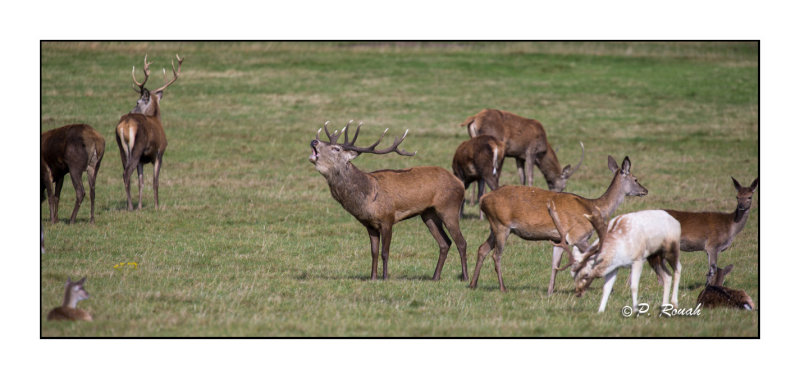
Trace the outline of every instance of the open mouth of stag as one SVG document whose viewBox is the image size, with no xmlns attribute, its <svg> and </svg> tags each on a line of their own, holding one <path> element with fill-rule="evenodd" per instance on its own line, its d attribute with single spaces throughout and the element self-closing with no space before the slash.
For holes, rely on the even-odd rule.
<svg viewBox="0 0 800 379">
<path fill-rule="evenodd" d="M 314 141 L 312 141 L 310 145 L 312 150 L 310 155 L 309 157 L 309 161 L 312 163 L 316 163 L 318 156 L 319 158 L 319 153 L 315 146 L 316 144 L 316 140 Z"/>
</svg>

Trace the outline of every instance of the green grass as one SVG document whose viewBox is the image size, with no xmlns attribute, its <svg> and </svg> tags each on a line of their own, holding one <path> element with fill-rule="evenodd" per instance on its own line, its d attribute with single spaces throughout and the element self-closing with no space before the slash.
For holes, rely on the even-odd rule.
<svg viewBox="0 0 800 379">
<path fill-rule="evenodd" d="M 404 149 L 420 152 L 414 157 L 364 155 L 353 162 L 364 170 L 435 164 L 449 169 L 453 152 L 467 134 L 458 124 L 487 106 L 541 120 L 563 164 L 578 162 L 580 140 L 586 144 L 585 162 L 566 190 L 589 197 L 599 197 L 611 179 L 605 156 L 631 157 L 634 172 L 651 193 L 645 198 L 627 199 L 617 213 L 656 208 L 732 211 L 736 201 L 730 175 L 747 185 L 758 175 L 758 45 L 751 43 L 43 43 L 41 132 L 76 121 L 90 124 L 106 138 L 106 152 L 97 180 L 96 225 L 89 225 L 88 195 L 74 225 L 67 225 L 75 194 L 66 178 L 58 224 L 44 226 L 47 250 L 41 261 L 41 336 L 742 336 L 758 336 L 759 311 L 707 310 L 692 318 L 622 318 L 619 310 L 631 301 L 622 271 L 605 314 L 596 314 L 601 292 L 599 281 L 580 299 L 568 274 L 559 275 L 554 296 L 546 296 L 551 245 L 511 237 L 502 259 L 508 293 L 500 293 L 492 263 L 487 260 L 476 291 L 457 279 L 461 264 L 453 246 L 439 283 L 431 280 L 439 249 L 419 218 L 395 225 L 387 281 L 369 281 L 369 241 L 364 228 L 331 197 L 326 182 L 307 160 L 310 141 L 326 119 L 339 129 L 348 120 L 364 121 L 361 141 L 375 140 L 385 127 L 395 136 L 410 128 Z M 168 144 L 160 179 L 160 211 L 153 210 L 151 165 L 145 167 L 144 211 L 128 213 L 113 130 L 119 117 L 133 108 L 137 95 L 131 90 L 130 67 L 140 65 L 146 51 L 152 62 L 154 85 L 161 82 L 159 71 L 176 52 L 185 58 L 182 77 L 168 90 L 161 105 Z M 747 226 L 718 262 L 736 266 L 725 285 L 746 290 L 759 308 L 758 245 L 758 190 Z M 92 297 L 79 305 L 94 315 L 93 323 L 57 323 L 44 321 L 48 310 L 60 304 L 65 278 L 88 276 L 86 287 Z M 693 307 L 708 268 L 704 252 L 684 253 L 679 306 Z M 468 244 L 468 267 L 472 276 L 477 248 L 488 236 L 488 223 L 477 220 L 477 208 L 468 206 L 461 227 Z M 651 269 L 647 268 L 640 284 L 640 301 L 656 304 L 662 295 Z M 501 184 L 518 184 L 514 162 L 506 161 Z M 119 262 L 137 262 L 138 268 L 114 269 Z M 534 184 L 545 184 L 537 170 Z M 47 222 L 46 202 L 40 216 Z"/>
</svg>

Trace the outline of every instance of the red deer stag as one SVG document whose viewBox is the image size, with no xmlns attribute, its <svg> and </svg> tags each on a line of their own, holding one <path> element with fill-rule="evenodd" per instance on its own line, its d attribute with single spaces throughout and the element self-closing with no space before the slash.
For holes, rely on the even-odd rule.
<svg viewBox="0 0 800 379">
<path fill-rule="evenodd" d="M 439 280 L 451 243 L 444 230 L 443 224 L 455 242 L 461 258 L 462 280 L 468 280 L 466 257 L 466 242 L 459 228 L 459 210 L 464 197 L 464 186 L 453 174 L 439 167 L 416 167 L 400 170 L 381 170 L 367 173 L 360 170 L 350 162 L 362 153 L 383 154 L 394 152 L 406 156 L 416 155 L 397 148 L 409 131 L 387 148 L 376 150 L 387 129 L 376 142 L 367 147 L 355 146 L 361 124 L 357 128 L 352 141 L 348 137 L 347 125 L 342 131 L 327 132 L 327 121 L 324 126 L 329 142 L 320 141 L 318 130 L 316 138 L 310 143 L 312 151 L 309 160 L 326 179 L 333 197 L 366 228 L 370 238 L 372 258 L 371 280 L 377 280 L 378 246 L 382 241 L 381 255 L 383 266 L 382 278 L 387 280 L 387 267 L 393 224 L 419 215 L 430 231 L 440 248 L 439 258 L 432 280 Z M 344 132 L 344 143 L 338 144 L 337 139 Z"/>
<path fill-rule="evenodd" d="M 145 76 L 141 84 L 135 78 L 135 66 L 132 71 L 133 81 L 138 87 L 137 93 L 141 94 L 135 108 L 129 113 L 121 117 L 116 128 L 116 140 L 120 151 L 123 168 L 123 179 L 127 196 L 127 210 L 133 210 L 130 192 L 130 176 L 135 168 L 138 173 L 138 183 L 139 195 L 138 210 L 142 209 L 143 164 L 153 163 L 153 184 L 155 208 L 158 209 L 158 180 L 164 152 L 167 146 L 167 141 L 161 120 L 160 103 L 165 89 L 175 82 L 179 77 L 183 59 L 176 55 L 179 64 L 177 70 L 172 62 L 173 77 L 169 82 L 164 69 L 164 85 L 153 91 L 148 90 L 145 86 L 150 74 L 149 63 L 145 54 L 143 71 Z"/>
<path fill-rule="evenodd" d="M 733 269 L 733 265 L 729 265 L 722 269 L 716 270 L 714 275 L 711 280 L 711 284 L 707 285 L 699 295 L 697 301 L 698 304 L 702 304 L 703 307 L 709 309 L 717 307 L 729 307 L 750 310 L 754 310 L 754 304 L 751 298 L 745 291 L 729 288 L 723 286 L 725 276 Z"/>
<path fill-rule="evenodd" d="M 81 124 L 73 124 L 47 131 L 41 135 L 41 187 L 42 195 L 40 201 L 44 201 L 46 191 L 50 210 L 50 218 L 52 223 L 58 223 L 58 207 L 65 174 L 69 174 L 76 193 L 76 199 L 73 211 L 69 222 L 74 223 L 85 193 L 82 181 L 82 172 L 87 172 L 91 205 L 90 223 L 94 223 L 95 194 L 95 186 L 97 174 L 104 154 L 105 144 L 105 139 L 89 125 Z M 51 183 L 55 182 L 54 191 Z"/>
<path fill-rule="evenodd" d="M 752 201 L 752 196 L 758 184 L 758 178 L 755 179 L 749 187 L 742 187 L 736 179 L 732 178 L 737 194 L 737 205 L 735 210 L 731 213 L 703 212 L 688 212 L 673 210 L 665 210 L 680 222 L 682 230 L 680 250 L 687 252 L 704 251 L 708 254 L 709 269 L 706 284 L 710 284 L 716 270 L 716 265 L 718 254 L 730 247 L 735 237 L 744 227 L 748 218 Z"/>
<path fill-rule="evenodd" d="M 452 169 L 455 176 L 464 183 L 465 190 L 469 188 L 470 184 L 476 180 L 478 183 L 478 199 L 483 195 L 485 183 L 493 191 L 499 187 L 499 178 L 502 168 L 504 153 L 504 144 L 493 137 L 487 135 L 483 135 L 472 138 L 461 143 L 458 147 L 454 155 L 452 163 Z M 483 220 L 483 212 L 480 212 L 480 219 Z M 462 202 L 461 212 L 463 215 L 463 204 Z"/>
<path fill-rule="evenodd" d="M 485 109 L 477 114 L 468 118 L 461 126 L 466 126 L 471 137 L 482 135 L 490 135 L 506 144 L 505 156 L 515 157 L 521 184 L 531 186 L 533 185 L 533 165 L 538 166 L 546 180 L 549 190 L 556 192 L 562 192 L 565 188 L 568 180 L 579 168 L 582 162 L 584 153 L 583 145 L 581 142 L 582 154 L 581 160 L 573 170 L 569 164 L 562 169 L 555 152 L 547 140 L 546 134 L 542 125 L 539 121 L 522 117 L 506 111 L 491 109 Z"/>
<path fill-rule="evenodd" d="M 613 157 L 608 156 L 608 168 L 615 174 L 605 194 L 596 199 L 588 199 L 574 194 L 553 192 L 533 187 L 517 186 L 504 186 L 485 195 L 480 201 L 481 210 L 485 213 L 490 224 L 490 234 L 486 241 L 478 249 L 477 260 L 470 287 L 476 288 L 483 261 L 490 251 L 494 250 L 493 257 L 501 291 L 507 291 L 502 278 L 501 258 L 507 238 L 512 233 L 526 240 L 547 240 L 559 243 L 554 246 L 550 281 L 548 287 L 548 295 L 552 295 L 559 263 L 564 249 L 571 245 L 577 246 L 581 251 L 587 251 L 589 245 L 588 241 L 594 230 L 604 229 L 597 226 L 599 219 L 606 220 L 614 213 L 626 196 L 645 196 L 648 192 L 631 173 L 631 162 L 626 156 L 620 169 Z M 554 219 L 558 219 L 565 230 L 558 230 Z M 599 217 L 589 217 L 596 211 Z"/>
</svg>

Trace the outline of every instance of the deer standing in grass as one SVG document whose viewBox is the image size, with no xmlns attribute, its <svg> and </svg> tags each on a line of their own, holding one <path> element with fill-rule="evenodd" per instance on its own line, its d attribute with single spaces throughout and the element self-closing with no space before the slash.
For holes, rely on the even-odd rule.
<svg viewBox="0 0 800 379">
<path fill-rule="evenodd" d="M 512 233 L 526 240 L 547 240 L 558 243 L 553 250 L 551 277 L 548 287 L 548 295 L 552 294 L 563 251 L 570 245 L 577 246 L 582 252 L 589 248 L 589 240 L 598 221 L 587 217 L 597 208 L 601 219 L 607 220 L 616 210 L 626 196 L 645 196 L 648 192 L 631 172 L 631 162 L 626 156 L 620 169 L 613 157 L 608 156 L 608 168 L 615 174 L 605 194 L 596 199 L 588 199 L 574 194 L 554 192 L 533 187 L 519 186 L 504 186 L 485 195 L 480 201 L 481 210 L 485 213 L 490 224 L 490 235 L 478 250 L 476 264 L 470 287 L 476 288 L 483 261 L 490 251 L 494 250 L 493 257 L 501 291 L 507 291 L 502 278 L 501 259 L 507 238 Z M 558 218 L 564 230 L 558 230 L 554 219 Z"/>
<path fill-rule="evenodd" d="M 158 210 L 158 184 L 163 155 L 167 146 L 167 141 L 161 120 L 160 103 L 165 89 L 175 82 L 179 77 L 183 59 L 176 55 L 178 66 L 177 70 L 172 62 L 173 77 L 169 82 L 164 69 L 164 85 L 153 91 L 148 90 L 145 85 L 150 75 L 149 63 L 145 54 L 143 71 L 145 76 L 143 82 L 139 83 L 136 79 L 134 66 L 132 71 L 133 81 L 138 87 L 139 99 L 134 109 L 129 113 L 121 117 L 116 128 L 116 140 L 120 151 L 123 168 L 123 179 L 127 196 L 127 210 L 133 210 L 130 192 L 130 176 L 135 168 L 138 173 L 138 185 L 139 195 L 138 210 L 142 209 L 143 165 L 149 163 L 153 163 L 153 178 L 154 206 Z"/>
<path fill-rule="evenodd" d="M 679 260 L 681 228 L 680 223 L 663 210 L 646 210 L 626 214 L 613 218 L 609 224 L 605 233 L 600 233 L 605 227 L 605 219 L 599 218 L 601 228 L 597 230 L 599 238 L 585 254 L 573 250 L 572 269 L 576 286 L 576 295 L 580 298 L 590 285 L 594 278 L 605 277 L 601 302 L 598 312 L 604 312 L 618 272 L 620 267 L 631 267 L 631 291 L 634 310 L 638 305 L 638 286 L 645 259 L 651 265 L 661 279 L 664 288 L 662 304 L 667 304 L 672 284 L 672 294 L 671 305 L 678 306 L 678 290 L 681 272 L 681 265 Z M 666 262 L 673 268 L 672 279 L 668 274 Z"/>
<path fill-rule="evenodd" d="M 579 168 L 583 159 L 583 146 L 581 142 L 582 154 L 581 160 L 573 170 L 569 164 L 562 169 L 555 152 L 547 140 L 546 134 L 542 125 L 539 121 L 522 117 L 506 111 L 491 109 L 485 109 L 477 114 L 468 118 L 461 126 L 466 126 L 470 137 L 475 137 L 481 135 L 489 135 L 494 137 L 505 144 L 505 156 L 514 157 L 516 162 L 521 185 L 533 186 L 533 166 L 538 166 L 544 177 L 550 190 L 556 192 L 562 192 L 565 188 L 568 180 Z"/>
<path fill-rule="evenodd" d="M 732 271 L 734 265 L 729 265 L 722 269 L 716 270 L 714 275 L 711 279 L 711 284 L 706 286 L 698 296 L 697 303 L 708 309 L 718 307 L 729 307 L 750 310 L 754 310 L 754 303 L 750 297 L 745 291 L 728 288 L 723 286 L 725 276 Z"/>
<path fill-rule="evenodd" d="M 375 150 L 388 128 L 376 142 L 367 147 L 355 146 L 361 124 L 357 128 L 352 140 L 349 140 L 347 129 L 350 123 L 341 131 L 327 132 L 327 121 L 324 126 L 329 142 L 320 141 L 318 130 L 316 138 L 310 142 L 312 152 L 309 159 L 327 181 L 332 195 L 344 208 L 366 227 L 370 239 L 372 258 L 371 280 L 377 280 L 378 248 L 381 242 L 381 256 L 383 267 L 382 278 L 387 280 L 388 274 L 387 268 L 393 225 L 403 220 L 419 215 L 430 231 L 440 248 L 439 258 L 432 280 L 438 280 L 452 242 L 444 232 L 446 227 L 455 242 L 461 258 L 462 280 L 468 280 L 466 257 L 466 242 L 459 228 L 459 210 L 464 197 L 464 186 L 453 174 L 439 167 L 414 167 L 402 170 L 382 170 L 371 172 L 363 172 L 350 162 L 362 153 L 385 154 L 393 152 L 405 156 L 416 155 L 397 148 L 409 131 L 400 138 L 396 138 L 389 148 Z M 344 132 L 344 143 L 337 143 L 338 138 Z"/>
<path fill-rule="evenodd" d="M 76 282 L 72 282 L 68 277 L 65 287 L 65 294 L 62 306 L 55 308 L 48 313 L 47 320 L 52 320 L 59 321 L 63 320 L 72 321 L 92 321 L 92 316 L 86 311 L 76 308 L 78 302 L 89 298 L 89 293 L 82 287 L 87 277 L 85 277 Z"/>
<path fill-rule="evenodd" d="M 473 182 L 478 181 L 478 199 L 483 195 L 485 183 L 493 191 L 499 187 L 499 178 L 502 168 L 505 147 L 503 143 L 491 136 L 484 135 L 471 138 L 461 143 L 456 150 L 452 163 L 452 169 L 455 176 L 464 183 L 465 192 Z M 483 212 L 480 212 L 480 219 L 483 220 Z M 463 203 L 462 202 L 461 213 L 463 215 Z"/>
<path fill-rule="evenodd" d="M 737 205 L 735 210 L 731 213 L 705 212 L 689 212 L 673 210 L 665 210 L 672 216 L 680 222 L 682 227 L 681 244 L 681 250 L 686 252 L 699 251 L 705 251 L 708 257 L 709 267 L 706 284 L 710 284 L 717 268 L 716 264 L 718 254 L 730 247 L 736 235 L 745 227 L 750 211 L 753 194 L 758 184 L 758 178 L 755 179 L 749 187 L 742 187 L 736 179 L 732 178 L 737 194 Z"/>
<path fill-rule="evenodd" d="M 105 139 L 90 126 L 85 124 L 73 124 L 50 130 L 41 135 L 41 201 L 45 200 L 45 193 L 49 203 L 51 223 L 58 223 L 58 207 L 65 174 L 69 174 L 76 193 L 76 200 L 69 222 L 74 223 L 85 193 L 82 181 L 82 172 L 87 171 L 90 200 L 91 204 L 90 223 L 94 223 L 95 195 L 95 186 L 97 174 L 104 154 L 105 144 Z M 51 188 L 55 181 L 55 189 Z"/>
</svg>

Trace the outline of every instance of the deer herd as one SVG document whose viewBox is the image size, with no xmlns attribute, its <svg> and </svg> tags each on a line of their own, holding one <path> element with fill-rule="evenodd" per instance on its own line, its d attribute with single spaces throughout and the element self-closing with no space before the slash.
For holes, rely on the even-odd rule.
<svg viewBox="0 0 800 379">
<path fill-rule="evenodd" d="M 351 121 L 340 131 L 329 132 L 327 121 L 311 142 L 310 161 L 327 182 L 332 196 L 368 230 L 372 257 L 371 280 L 377 280 L 379 255 L 382 265 L 381 279 L 388 279 L 388 260 L 394 224 L 419 215 L 439 246 L 439 256 L 432 278 L 438 281 L 451 246 L 454 241 L 461 261 L 461 279 L 476 289 L 484 259 L 491 251 L 500 291 L 506 292 L 500 261 L 510 233 L 528 241 L 550 241 L 553 247 L 548 296 L 553 295 L 557 272 L 569 269 L 579 298 L 595 278 L 604 278 L 599 313 L 604 311 L 620 266 L 631 267 L 630 285 L 634 309 L 637 305 L 638 286 L 645 260 L 653 267 L 664 290 L 662 304 L 677 306 L 681 272 L 680 251 L 706 251 L 708 258 L 707 284 L 697 300 L 709 307 L 726 306 L 753 310 L 753 302 L 743 291 L 722 287 L 722 281 L 733 265 L 719 271 L 717 264 L 718 254 L 727 249 L 746 223 L 758 177 L 746 188 L 733 178 L 738 204 L 732 213 L 665 210 L 646 210 L 620 215 L 608 221 L 627 196 L 644 196 L 649 193 L 632 172 L 632 160 L 626 156 L 620 164 L 608 155 L 608 168 L 614 174 L 604 194 L 594 200 L 564 191 L 568 181 L 583 163 L 585 149 L 581 141 L 581 159 L 575 167 L 561 165 L 540 122 L 500 110 L 485 109 L 460 124 L 466 128 L 470 138 L 459 145 L 452 159 L 452 172 L 433 166 L 363 172 L 350 162 L 363 153 L 415 156 L 399 147 L 409 131 L 385 148 L 378 148 L 388 129 L 372 145 L 361 147 L 355 145 L 362 125 L 358 124 L 350 140 Z M 128 210 L 133 210 L 129 179 L 135 168 L 138 174 L 138 209 L 142 210 L 143 164 L 153 163 L 154 208 L 159 209 L 158 192 L 159 175 L 167 141 L 162 121 L 160 104 L 165 90 L 180 77 L 183 59 L 176 55 L 178 66 L 172 65 L 172 78 L 168 79 L 164 69 L 164 84 L 153 91 L 144 87 L 150 76 L 150 63 L 145 54 L 142 83 L 137 80 L 134 66 L 132 76 L 139 98 L 134 108 L 119 119 L 114 134 L 120 153 Z M 41 135 L 41 201 L 48 200 L 51 223 L 58 223 L 58 205 L 64 177 L 68 172 L 76 193 L 76 200 L 69 222 L 74 223 L 85 193 L 82 182 L 82 172 L 87 171 L 91 206 L 90 224 L 95 222 L 95 184 L 105 147 L 105 139 L 89 125 L 73 124 L 47 131 Z M 467 244 L 459 225 L 463 213 L 466 190 L 477 181 L 480 217 L 489 221 L 488 236 L 479 247 L 472 277 L 469 282 L 467 259 Z M 91 316 L 74 308 L 78 301 L 89 297 L 83 287 L 85 278 L 77 282 L 67 281 L 64 304 L 50 313 L 48 319 L 91 320 Z M 521 185 L 500 186 L 499 179 L 505 157 L 514 157 Z M 533 166 L 539 167 L 549 190 L 533 187 Z M 566 249 L 569 263 L 559 268 Z M 328 141 L 319 139 L 323 129 Z M 42 228 L 42 250 L 44 254 L 44 232 Z M 484 195 L 484 185 L 492 191 Z"/>
</svg>

